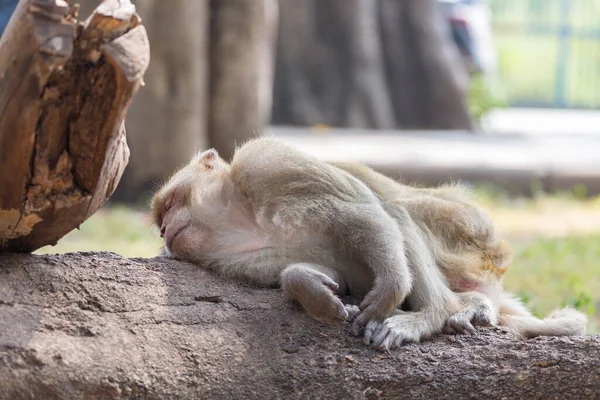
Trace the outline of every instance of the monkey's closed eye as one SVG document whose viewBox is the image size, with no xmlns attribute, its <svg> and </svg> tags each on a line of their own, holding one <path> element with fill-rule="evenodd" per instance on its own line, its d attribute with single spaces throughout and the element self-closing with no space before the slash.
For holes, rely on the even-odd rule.
<svg viewBox="0 0 600 400">
<path fill-rule="evenodd" d="M 174 192 L 170 194 L 166 197 L 166 199 L 162 202 L 162 206 L 160 210 L 157 215 L 156 221 L 158 226 L 161 227 L 163 223 L 163 219 L 166 213 L 173 207 L 174 203 L 175 196 L 175 192 Z"/>
<path fill-rule="evenodd" d="M 167 198 L 166 198 L 163 204 L 163 213 L 167 212 L 173 205 L 175 194 L 173 191 Z"/>
</svg>

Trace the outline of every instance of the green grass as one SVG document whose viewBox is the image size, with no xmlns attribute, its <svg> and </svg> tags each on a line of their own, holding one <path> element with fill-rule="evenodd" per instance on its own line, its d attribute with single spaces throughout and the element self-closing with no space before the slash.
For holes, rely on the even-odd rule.
<svg viewBox="0 0 600 400">
<path fill-rule="evenodd" d="M 515 262 L 513 268 L 507 273 L 504 287 L 520 295 L 537 315 L 545 315 L 557 306 L 566 305 L 573 305 L 594 317 L 590 325 L 590 330 L 597 332 L 599 327 L 600 289 L 600 234 L 589 234 L 555 238 L 539 238 L 515 244 Z"/>
<path fill-rule="evenodd" d="M 514 262 L 504 279 L 506 289 L 519 295 L 537 315 L 543 316 L 556 307 L 567 304 L 577 305 L 590 316 L 589 332 L 600 332 L 600 198 L 581 198 L 585 191 L 576 187 L 572 192 L 550 195 L 539 192 L 532 198 L 514 198 L 493 187 L 480 187 L 475 189 L 475 195 L 478 201 L 491 215 L 502 235 L 508 239 L 514 250 Z M 158 254 L 161 242 L 152 224 L 147 210 L 108 206 L 102 209 L 83 224 L 81 228 L 64 237 L 55 247 L 45 247 L 35 253 L 60 253 L 76 251 L 107 250 L 129 257 L 152 257 Z"/>
<path fill-rule="evenodd" d="M 36 251 L 37 254 L 62 253 L 80 251 L 111 251 L 127 257 L 152 257 L 158 254 L 161 244 L 160 237 L 152 225 L 150 216 L 147 211 L 119 206 L 108 206 L 104 207 L 82 224 L 79 230 L 74 230 L 60 240 L 56 246 L 47 246 Z"/>
<path fill-rule="evenodd" d="M 520 296 L 536 315 L 543 316 L 558 306 L 573 305 L 585 312 L 591 317 L 588 327 L 588 332 L 600 332 L 600 197 L 584 198 L 585 190 L 577 186 L 570 192 L 549 195 L 538 191 L 533 198 L 511 198 L 495 187 L 480 187 L 475 190 L 476 199 L 491 215 L 501 233 L 512 244 L 514 255 L 514 263 L 504 277 L 504 285 L 506 289 Z"/>
</svg>

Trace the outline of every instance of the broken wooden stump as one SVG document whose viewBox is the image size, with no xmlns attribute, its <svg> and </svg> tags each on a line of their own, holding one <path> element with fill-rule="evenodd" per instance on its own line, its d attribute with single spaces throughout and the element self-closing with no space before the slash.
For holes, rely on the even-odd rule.
<svg viewBox="0 0 600 400">
<path fill-rule="evenodd" d="M 150 57 L 147 34 L 130 0 L 105 0 L 83 24 L 76 21 L 78 5 L 71 6 L 63 0 L 21 0 L 0 40 L 0 250 L 29 252 L 46 245 L 53 244 L 88 218 L 110 197 L 119 181 L 130 156 L 125 137 L 124 119 L 131 100 L 141 85 Z"/>
</svg>

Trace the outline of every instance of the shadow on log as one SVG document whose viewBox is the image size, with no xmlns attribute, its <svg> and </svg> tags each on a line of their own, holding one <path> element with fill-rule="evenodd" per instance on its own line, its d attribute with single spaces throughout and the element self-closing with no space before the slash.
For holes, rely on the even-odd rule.
<svg viewBox="0 0 600 400">
<path fill-rule="evenodd" d="M 518 342 L 510 335 L 496 328 L 483 329 L 473 336 L 441 336 L 420 345 L 409 345 L 387 354 L 372 350 L 350 335 L 348 326 L 325 326 L 314 321 L 285 298 L 281 290 L 261 289 L 227 281 L 190 264 L 164 259 L 128 259 L 109 253 L 75 253 L 58 256 L 38 256 L 18 254 L 0 254 L 0 387 L 5 398 L 142 398 L 146 399 L 187 398 L 233 399 L 310 398 L 355 399 L 371 398 L 420 399 L 482 398 L 489 399 L 561 399 L 598 398 L 600 394 L 600 337 L 542 338 Z"/>
<path fill-rule="evenodd" d="M 129 0 L 105 0 L 83 24 L 76 24 L 77 6 L 70 7 L 64 0 L 21 0 L 18 5 L 0 41 L 0 250 L 33 251 L 45 245 L 52 244 L 92 215 L 112 194 L 128 161 L 129 153 L 125 139 L 124 119 L 131 100 L 140 86 L 149 61 L 149 46 L 145 30 Z"/>
</svg>

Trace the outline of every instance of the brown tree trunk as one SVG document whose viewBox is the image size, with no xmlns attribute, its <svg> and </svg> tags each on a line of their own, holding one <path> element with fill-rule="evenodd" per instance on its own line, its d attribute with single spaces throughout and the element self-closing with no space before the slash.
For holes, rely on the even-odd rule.
<svg viewBox="0 0 600 400">
<path fill-rule="evenodd" d="M 438 335 L 431 340 L 384 353 L 373 350 L 351 335 L 349 323 L 328 326 L 314 321 L 278 289 L 261 289 L 224 280 L 194 265 L 161 258 L 149 259 L 126 259 L 110 253 L 72 253 L 58 256 L 0 255 L 0 397 L 10 399 L 409 399 L 596 399 L 600 397 L 600 337 L 596 335 L 518 341 L 511 335 L 497 328 L 478 329 L 475 334 L 458 336 Z"/>
<path fill-rule="evenodd" d="M 227 159 L 232 155 L 236 145 L 257 134 L 262 133 L 262 129 L 270 119 L 274 57 L 277 31 L 278 11 L 278 0 L 211 0 L 211 38 L 210 57 L 211 63 L 210 86 L 209 133 L 211 145 L 217 149 L 222 157 Z"/>
<path fill-rule="evenodd" d="M 195 152 L 210 146 L 207 138 L 208 52 L 209 9 L 207 0 L 180 1 L 150 0 L 137 0 L 136 5 L 148 32 L 149 39 L 152 44 L 152 59 L 145 79 L 146 87 L 133 103 L 127 119 L 128 140 L 131 151 L 130 163 L 113 198 L 117 200 L 132 201 L 151 194 L 154 185 L 163 180 L 190 159 Z"/>
<path fill-rule="evenodd" d="M 79 225 L 99 208 L 113 192 L 127 163 L 129 155 L 123 123 L 129 103 L 139 87 L 149 61 L 149 47 L 144 27 L 140 25 L 135 9 L 128 0 L 106 0 L 84 24 L 76 26 L 76 10 L 60 0 L 22 0 L 18 5 L 0 41 L 0 177 L 0 250 L 29 251 L 51 244 Z"/>
<path fill-rule="evenodd" d="M 472 129 L 472 123 L 466 104 L 467 76 L 454 45 L 450 42 L 448 28 L 442 18 L 435 0 L 307 0 L 300 2 L 292 0 L 280 0 L 281 18 L 278 45 L 274 92 L 273 123 L 285 125 L 304 125 L 325 124 L 341 127 L 376 128 Z"/>
</svg>

